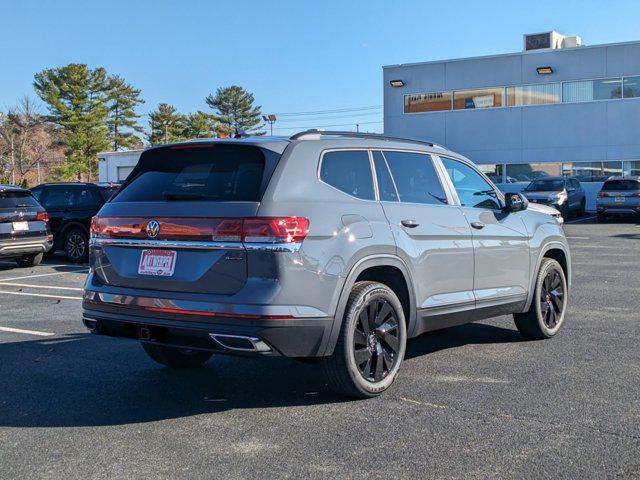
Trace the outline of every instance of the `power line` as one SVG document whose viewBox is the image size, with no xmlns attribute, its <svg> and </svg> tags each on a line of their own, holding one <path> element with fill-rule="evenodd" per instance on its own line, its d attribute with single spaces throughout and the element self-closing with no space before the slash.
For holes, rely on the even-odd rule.
<svg viewBox="0 0 640 480">
<path fill-rule="evenodd" d="M 351 126 L 355 126 L 356 124 L 360 125 L 375 124 L 380 124 L 385 123 L 382 121 L 374 121 L 370 122 L 355 122 L 343 124 L 318 125 L 293 126 L 289 127 L 274 127 L 274 130 L 289 130 L 302 129 L 321 128 L 332 127 Z"/>
<path fill-rule="evenodd" d="M 317 117 L 297 118 L 287 119 L 278 121 L 281 123 L 284 122 L 293 122 L 308 121 L 323 120 L 321 121 L 327 120 L 345 118 L 361 117 L 366 116 L 378 115 L 382 115 L 382 112 L 370 112 L 368 113 L 360 113 L 344 115 L 332 116 Z"/>
<path fill-rule="evenodd" d="M 277 113 L 274 115 L 283 117 L 290 116 L 299 116 L 318 115 L 349 112 L 362 111 L 370 110 L 379 109 L 383 108 L 383 105 L 373 105 L 375 106 L 354 107 L 350 108 L 346 108 L 327 110 L 321 110 L 301 112 L 295 112 Z"/>
</svg>

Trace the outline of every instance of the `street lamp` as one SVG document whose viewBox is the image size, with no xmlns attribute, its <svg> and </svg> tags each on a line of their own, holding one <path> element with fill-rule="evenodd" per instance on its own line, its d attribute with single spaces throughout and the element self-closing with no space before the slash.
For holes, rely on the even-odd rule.
<svg viewBox="0 0 640 480">
<path fill-rule="evenodd" d="M 264 121 L 270 124 L 270 131 L 272 137 L 273 135 L 273 125 L 276 121 L 277 120 L 276 115 L 272 114 L 268 114 L 270 115 L 263 115 L 262 118 Z"/>
</svg>

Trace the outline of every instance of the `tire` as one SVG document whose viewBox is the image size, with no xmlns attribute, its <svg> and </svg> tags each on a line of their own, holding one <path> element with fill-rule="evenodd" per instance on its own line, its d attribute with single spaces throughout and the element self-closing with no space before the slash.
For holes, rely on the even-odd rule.
<svg viewBox="0 0 640 480">
<path fill-rule="evenodd" d="M 405 354 L 407 331 L 402 305 L 393 291 L 385 285 L 375 282 L 356 282 L 351 292 L 344 315 L 338 340 L 332 355 L 321 359 L 321 366 L 326 381 L 331 389 L 340 394 L 358 398 L 371 398 L 379 395 L 389 388 L 396 378 Z"/>
<path fill-rule="evenodd" d="M 569 217 L 570 211 L 568 206 L 566 202 L 560 209 L 561 216 L 565 219 L 566 219 Z"/>
<path fill-rule="evenodd" d="M 36 266 L 40 264 L 43 258 L 44 254 L 43 253 L 35 254 L 17 258 L 15 260 L 18 266 L 23 268 L 32 267 Z"/>
<path fill-rule="evenodd" d="M 88 257 L 88 237 L 85 231 L 79 228 L 73 228 L 69 230 L 65 236 L 64 244 L 64 248 L 67 258 L 70 262 L 77 263 L 85 262 Z"/>
<path fill-rule="evenodd" d="M 577 212 L 577 215 L 580 217 L 584 217 L 586 212 L 586 201 L 587 200 L 583 199 Z"/>
<path fill-rule="evenodd" d="M 516 326 L 520 333 L 527 338 L 536 339 L 542 339 L 549 338 L 557 334 L 564 322 L 568 297 L 566 278 L 562 267 L 556 260 L 545 257 L 540 266 L 536 280 L 534 293 L 529 310 L 524 313 L 517 313 L 513 315 Z"/>
<path fill-rule="evenodd" d="M 213 354 L 209 352 L 182 349 L 148 343 L 141 343 L 144 350 L 151 359 L 160 364 L 171 368 L 178 369 L 194 368 L 202 366 Z"/>
<path fill-rule="evenodd" d="M 606 215 L 602 213 L 598 213 L 597 216 L 597 222 L 602 223 L 606 222 L 607 220 L 607 219 Z"/>
</svg>

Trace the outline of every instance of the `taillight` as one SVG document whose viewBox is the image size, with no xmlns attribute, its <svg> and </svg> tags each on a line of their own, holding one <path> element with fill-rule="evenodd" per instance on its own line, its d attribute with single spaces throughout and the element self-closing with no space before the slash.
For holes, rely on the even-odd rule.
<svg viewBox="0 0 640 480">
<path fill-rule="evenodd" d="M 634 193 L 629 196 L 633 197 L 640 197 L 640 192 L 636 192 L 638 193 Z"/>
<path fill-rule="evenodd" d="M 153 218 L 130 217 L 104 217 L 94 216 L 91 222 L 91 236 L 95 238 L 119 238 L 187 241 L 232 242 L 286 244 L 299 243 L 307 236 L 309 225 L 308 219 L 303 217 L 263 217 L 241 218 Z M 159 230 L 152 237 L 147 230 L 147 225 L 152 220 L 158 221 Z"/>
<path fill-rule="evenodd" d="M 37 213 L 37 221 L 49 222 L 49 216 L 47 212 L 41 212 Z"/>
<path fill-rule="evenodd" d="M 598 192 L 597 198 L 604 198 L 610 196 L 607 193 L 601 192 L 599 194 Z"/>
<path fill-rule="evenodd" d="M 308 232 L 309 222 L 307 218 L 301 217 L 280 217 L 276 218 L 266 217 L 259 217 L 257 218 L 248 218 L 244 220 L 243 235 L 243 241 L 247 243 L 299 243 L 305 238 Z"/>
</svg>

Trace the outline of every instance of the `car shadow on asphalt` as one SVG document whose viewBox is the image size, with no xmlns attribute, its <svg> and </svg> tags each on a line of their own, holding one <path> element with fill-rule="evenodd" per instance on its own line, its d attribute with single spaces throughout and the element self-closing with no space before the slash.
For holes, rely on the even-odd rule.
<svg viewBox="0 0 640 480">
<path fill-rule="evenodd" d="M 156 364 L 146 357 L 137 342 L 97 337 L 88 333 L 67 335 L 30 341 L 0 343 L 0 427 L 68 427 L 114 425 L 148 422 L 239 409 L 276 408 L 336 403 L 350 401 L 331 392 L 323 382 L 319 366 L 303 364 L 287 358 L 249 358 L 225 356 L 215 356 L 202 368 L 191 370 L 172 370 Z M 517 332 L 492 325 L 471 324 L 425 335 L 410 341 L 406 357 L 411 358 L 467 344 L 511 342 L 522 340 Z"/>
</svg>

